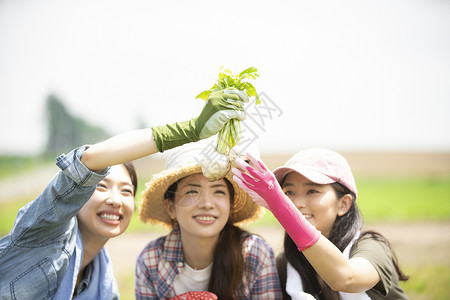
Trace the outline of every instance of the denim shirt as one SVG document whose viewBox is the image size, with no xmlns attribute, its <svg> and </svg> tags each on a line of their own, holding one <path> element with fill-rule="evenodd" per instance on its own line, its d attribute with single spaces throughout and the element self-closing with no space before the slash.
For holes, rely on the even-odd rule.
<svg viewBox="0 0 450 300">
<path fill-rule="evenodd" d="M 109 169 L 104 170 L 101 174 L 94 173 L 81 163 L 80 158 L 86 147 L 81 147 L 72 151 L 67 155 L 62 155 L 57 158 L 56 165 L 61 169 L 37 198 L 20 209 L 15 220 L 12 230 L 8 235 L 0 239 L 0 299 L 71 299 L 82 260 L 83 254 L 83 248 L 82 239 L 78 229 L 76 214 L 90 198 L 99 182 L 107 176 Z M 107 251 L 103 249 L 92 262 L 93 272 L 87 287 L 76 299 L 83 299 L 82 295 L 87 296 L 86 299 L 119 299 L 118 288 L 113 276 L 111 263 Z M 95 293 L 103 297 L 90 298 L 89 293 Z"/>
</svg>

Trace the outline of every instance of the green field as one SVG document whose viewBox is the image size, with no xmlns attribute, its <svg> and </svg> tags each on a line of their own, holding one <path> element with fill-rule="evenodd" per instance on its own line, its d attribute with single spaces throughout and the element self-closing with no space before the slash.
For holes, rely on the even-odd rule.
<svg viewBox="0 0 450 300">
<path fill-rule="evenodd" d="M 0 179 L 7 178 L 14 174 L 33 171 L 42 166 L 48 165 L 48 161 L 47 161 L 40 157 L 20 156 L 0 156 Z"/>
<path fill-rule="evenodd" d="M 358 181 L 359 197 L 357 201 L 367 223 L 384 222 L 442 222 L 450 220 L 450 177 L 448 178 L 424 179 L 366 179 Z M 431 265 L 419 267 L 407 265 L 403 267 L 406 272 L 413 275 L 410 280 L 403 286 L 409 295 L 414 295 L 414 299 L 447 299 L 450 295 L 450 265 Z M 12 226 L 18 209 L 31 199 L 17 199 L 12 202 L 2 203 L 0 213 L 0 237 L 8 233 Z M 123 297 L 122 299 L 133 299 L 133 274 L 124 274 L 119 280 Z M 144 232 L 149 230 L 149 226 L 137 221 L 136 213 L 129 228 L 129 232 Z M 268 213 L 254 226 L 269 226 L 276 222 L 272 214 Z M 142 183 L 138 195 L 144 185 Z"/>
<path fill-rule="evenodd" d="M 431 179 L 393 179 L 389 180 L 369 179 L 358 181 L 358 189 L 359 197 L 357 201 L 366 222 L 370 223 L 386 221 L 392 222 L 407 221 L 446 221 L 450 220 L 450 176 L 449 178 Z M 148 230 L 148 226 L 137 221 L 133 221 L 129 229 L 131 232 Z M 277 222 L 271 214 L 265 214 L 263 218 L 258 221 L 258 225 L 269 225 Z"/>
<path fill-rule="evenodd" d="M 450 220 L 450 178 L 442 178 L 438 179 L 413 179 L 379 180 L 375 179 L 371 180 L 358 181 L 359 197 L 357 201 L 366 221 L 369 222 L 392 221 L 441 221 Z"/>
</svg>

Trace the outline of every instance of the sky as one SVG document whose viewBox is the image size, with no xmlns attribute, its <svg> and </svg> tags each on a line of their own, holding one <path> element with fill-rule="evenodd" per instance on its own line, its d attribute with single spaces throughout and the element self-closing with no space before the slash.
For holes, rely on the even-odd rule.
<svg viewBox="0 0 450 300">
<path fill-rule="evenodd" d="M 191 119 L 201 111 L 203 101 L 195 98 L 197 94 L 213 86 L 220 66 L 239 72 L 251 66 L 257 67 L 260 76 L 253 82 L 264 103 L 256 107 L 252 101 L 247 108 L 248 119 L 242 123 L 264 153 L 294 152 L 307 147 L 325 147 L 340 151 L 450 152 L 450 1 L 439 0 L 305 1 L 230 0 L 226 1 L 195 0 L 191 1 L 105 0 L 0 0 L 0 154 L 31 154 L 43 150 L 46 142 L 45 100 L 50 93 L 58 96 L 71 113 L 116 134 L 135 129 L 141 121 L 150 126 Z"/>
</svg>

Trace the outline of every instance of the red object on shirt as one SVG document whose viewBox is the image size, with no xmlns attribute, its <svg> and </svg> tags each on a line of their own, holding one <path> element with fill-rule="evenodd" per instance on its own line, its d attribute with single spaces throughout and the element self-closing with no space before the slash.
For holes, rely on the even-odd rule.
<svg viewBox="0 0 450 300">
<path fill-rule="evenodd" d="M 203 291 L 191 291 L 176 296 L 169 299 L 170 300 L 217 300 L 218 298 L 214 293 Z"/>
</svg>

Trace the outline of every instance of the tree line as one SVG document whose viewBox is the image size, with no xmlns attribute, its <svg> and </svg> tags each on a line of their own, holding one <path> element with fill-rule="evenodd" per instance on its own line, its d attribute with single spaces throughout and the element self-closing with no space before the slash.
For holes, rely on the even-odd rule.
<svg viewBox="0 0 450 300">
<path fill-rule="evenodd" d="M 60 154 L 68 151 L 81 145 L 90 144 L 103 140 L 111 136 L 107 131 L 99 126 L 94 125 L 79 117 L 72 115 L 67 109 L 61 100 L 55 94 L 50 94 L 46 100 L 46 114 L 48 137 L 44 152 L 44 156 L 48 158 L 53 158 Z"/>
</svg>

